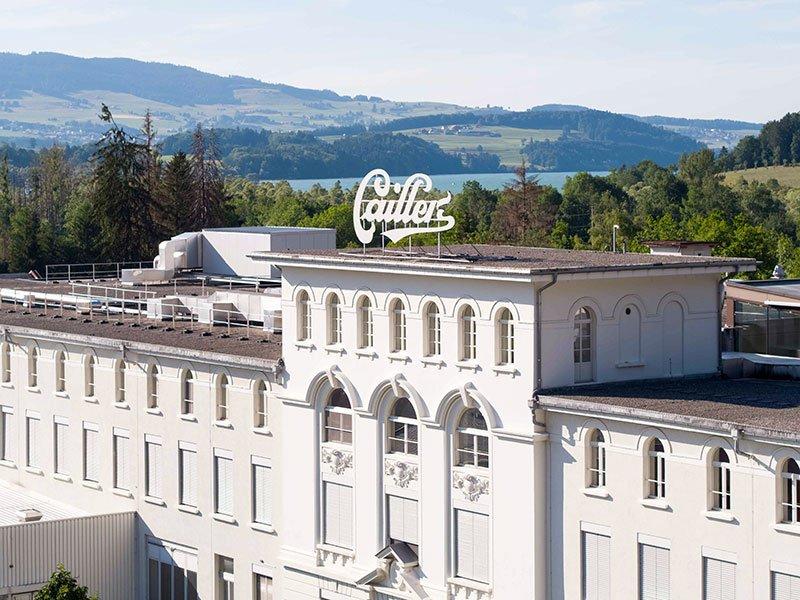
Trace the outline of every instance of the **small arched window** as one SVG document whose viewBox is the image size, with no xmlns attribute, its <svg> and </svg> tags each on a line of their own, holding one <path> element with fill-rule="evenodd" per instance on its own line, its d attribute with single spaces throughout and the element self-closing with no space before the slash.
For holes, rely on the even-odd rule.
<svg viewBox="0 0 800 600">
<path fill-rule="evenodd" d="M 297 337 L 299 341 L 311 340 L 311 305 L 308 292 L 302 289 L 298 294 L 297 299 L 297 328 L 298 326 Z"/>
<path fill-rule="evenodd" d="M 425 312 L 425 318 L 424 322 L 425 330 L 425 347 L 424 352 L 425 356 L 437 356 L 441 354 L 441 320 L 439 311 L 437 306 L 434 302 L 430 302 L 426 305 Z"/>
<path fill-rule="evenodd" d="M 647 460 L 647 497 L 654 499 L 664 499 L 666 496 L 666 455 L 663 444 L 658 438 L 654 438 L 648 443 Z"/>
<path fill-rule="evenodd" d="M 216 389 L 216 420 L 222 422 L 227 421 L 229 417 L 228 392 L 228 386 L 229 384 L 227 376 L 221 373 L 218 377 Z"/>
<path fill-rule="evenodd" d="M 474 310 L 470 305 L 466 305 L 461 312 L 459 321 L 461 337 L 459 359 L 467 361 L 476 359 L 477 351 L 476 328 L 476 322 Z"/>
<path fill-rule="evenodd" d="M 498 358 L 497 363 L 500 365 L 509 365 L 514 363 L 515 359 L 515 328 L 512 314 L 508 308 L 503 308 L 499 313 L 496 326 L 498 334 Z"/>
<path fill-rule="evenodd" d="M 374 344 L 374 333 L 373 312 L 371 302 L 368 296 L 365 295 L 360 298 L 358 305 L 358 314 L 359 344 L 359 348 L 372 348 Z"/>
<path fill-rule="evenodd" d="M 0 365 L 2 368 L 2 381 L 5 383 L 11 383 L 11 348 L 9 343 L 5 342 L 2 345 L 2 365 Z"/>
<path fill-rule="evenodd" d="M 126 376 L 127 366 L 124 360 L 119 359 L 116 364 L 115 375 L 115 388 L 116 390 L 115 399 L 117 403 L 124 403 L 126 400 Z"/>
<path fill-rule="evenodd" d="M 594 377 L 593 360 L 593 351 L 594 347 L 593 336 L 593 319 L 591 311 L 588 308 L 584 307 L 577 310 L 574 316 L 574 329 L 573 333 L 574 339 L 574 379 L 575 383 L 583 383 L 593 381 Z"/>
<path fill-rule="evenodd" d="M 258 429 L 265 429 L 268 425 L 268 401 L 266 384 L 263 380 L 259 379 L 254 386 L 253 411 L 254 427 Z"/>
<path fill-rule="evenodd" d="M 391 332 L 391 351 L 396 352 L 404 352 L 407 346 L 406 317 L 406 310 L 403 302 L 399 299 L 395 299 L 391 305 L 390 314 L 392 331 Z"/>
<path fill-rule="evenodd" d="M 595 429 L 592 433 L 589 439 L 588 483 L 588 487 L 597 488 L 606 486 L 606 445 L 604 436 L 601 430 Z"/>
<path fill-rule="evenodd" d="M 63 351 L 57 351 L 55 357 L 55 386 L 56 392 L 64 392 L 66 387 L 65 368 L 65 357 Z"/>
<path fill-rule="evenodd" d="M 352 412 L 349 400 L 345 392 L 341 389 L 337 388 L 331 392 L 324 410 L 324 441 L 352 445 Z"/>
<path fill-rule="evenodd" d="M 781 475 L 782 482 L 781 488 L 782 520 L 784 523 L 795 524 L 800 523 L 800 467 L 795 459 L 789 458 L 784 464 Z"/>
<path fill-rule="evenodd" d="M 194 414 L 194 378 L 191 370 L 183 371 L 181 397 L 181 414 L 186 415 L 190 415 Z"/>
<path fill-rule="evenodd" d="M 94 356 L 89 354 L 85 359 L 85 396 L 89 398 L 94 397 L 95 393 L 95 361 Z"/>
<path fill-rule="evenodd" d="M 417 416 L 413 406 L 408 398 L 402 397 L 396 400 L 393 406 L 388 425 L 389 453 L 399 453 L 411 455 L 418 455 L 418 427 Z"/>
<path fill-rule="evenodd" d="M 456 466 L 466 466 L 488 468 L 490 463 L 488 430 L 486 422 L 482 414 L 477 408 L 465 410 L 459 421 L 457 430 L 456 457 Z"/>
<path fill-rule="evenodd" d="M 35 345 L 31 345 L 28 349 L 28 387 L 32 388 L 36 388 L 38 384 L 38 351 Z"/>
<path fill-rule="evenodd" d="M 342 340 L 342 320 L 341 307 L 339 297 L 335 294 L 331 294 L 328 301 L 327 311 L 328 321 L 328 345 L 340 344 Z"/>
<path fill-rule="evenodd" d="M 727 452 L 723 448 L 719 448 L 714 451 L 711 465 L 712 471 L 712 506 L 714 510 L 723 511 L 731 510 L 731 463 Z"/>
<path fill-rule="evenodd" d="M 158 375 L 158 369 L 156 365 L 152 364 L 147 367 L 147 409 L 157 409 L 159 404 Z"/>
</svg>

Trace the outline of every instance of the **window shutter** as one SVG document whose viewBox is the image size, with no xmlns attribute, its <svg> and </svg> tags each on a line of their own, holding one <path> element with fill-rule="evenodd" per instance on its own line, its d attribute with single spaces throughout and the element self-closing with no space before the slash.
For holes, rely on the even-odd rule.
<svg viewBox="0 0 800 600">
<path fill-rule="evenodd" d="M 253 464 L 253 480 L 255 503 L 255 521 L 264 524 L 271 524 L 272 520 L 272 473 L 270 467 L 263 465 Z"/>
<path fill-rule="evenodd" d="M 68 427 L 66 423 L 55 423 L 55 439 L 54 460 L 55 472 L 64 475 L 68 474 L 67 461 L 68 452 L 67 447 L 68 431 Z"/>
<path fill-rule="evenodd" d="M 31 417 L 27 417 L 28 431 L 28 447 L 27 462 L 28 466 L 35 467 L 39 467 L 39 445 L 38 432 L 39 420 Z"/>
<path fill-rule="evenodd" d="M 147 495 L 156 498 L 161 498 L 162 490 L 161 461 L 161 445 L 154 442 L 146 442 L 147 483 Z"/>
<path fill-rule="evenodd" d="M 233 460 L 216 455 L 215 459 L 216 463 L 217 503 L 217 511 L 218 513 L 232 516 L 233 512 L 232 479 Z"/>
<path fill-rule="evenodd" d="M 325 510 L 324 515 L 325 542 L 340 547 L 351 549 L 353 545 L 352 488 L 344 485 L 324 481 Z"/>
<path fill-rule="evenodd" d="M 116 480 L 115 485 L 118 489 L 129 490 L 130 486 L 129 479 L 128 439 L 119 435 L 115 435 L 115 464 Z"/>
<path fill-rule="evenodd" d="M 488 583 L 489 543 L 489 516 L 460 509 L 456 509 L 456 574 L 460 577 Z"/>
<path fill-rule="evenodd" d="M 735 600 L 736 596 L 735 579 L 736 564 L 730 562 L 704 557 L 704 600 Z"/>
<path fill-rule="evenodd" d="M 800 600 L 800 577 L 772 571 L 772 589 L 771 600 Z"/>
<path fill-rule="evenodd" d="M 640 544 L 640 590 L 641 600 L 669 600 L 670 594 L 669 550 L 667 549 L 644 544 Z"/>
<path fill-rule="evenodd" d="M 88 481 L 98 482 L 98 474 L 98 455 L 97 440 L 98 432 L 88 429 L 84 429 L 84 434 L 85 446 L 84 451 L 85 471 L 84 478 Z"/>
<path fill-rule="evenodd" d="M 388 509 L 389 517 L 389 536 L 391 539 L 404 541 L 411 544 L 419 545 L 418 532 L 418 504 L 416 500 L 401 497 L 397 496 L 389 495 Z"/>
<path fill-rule="evenodd" d="M 610 537 L 589 532 L 582 532 L 583 560 L 583 600 L 606 600 L 610 599 L 609 581 Z"/>
<path fill-rule="evenodd" d="M 13 414 L 4 410 L 2 413 L 3 423 L 3 460 L 12 461 L 14 456 L 13 452 L 14 444 L 13 446 L 14 439 Z"/>
<path fill-rule="evenodd" d="M 197 456 L 196 452 L 186 449 L 181 449 L 181 466 L 182 470 L 181 477 L 181 498 L 182 504 L 189 506 L 197 506 Z"/>
</svg>

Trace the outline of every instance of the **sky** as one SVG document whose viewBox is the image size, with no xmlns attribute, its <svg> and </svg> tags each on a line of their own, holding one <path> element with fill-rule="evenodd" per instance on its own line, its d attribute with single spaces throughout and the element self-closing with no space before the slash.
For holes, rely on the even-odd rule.
<svg viewBox="0 0 800 600">
<path fill-rule="evenodd" d="M 692 117 L 722 117 L 764 122 L 800 108 L 800 0 L 510 0 L 424 0 L 300 0 L 288 1 L 258 0 L 0 0 L 0 50 L 12 52 L 55 51 L 79 56 L 124 57 L 186 65 L 222 75 L 246 75 L 266 81 L 319 89 L 328 88 L 344 95 L 367 94 L 395 100 L 448 102 L 471 106 L 497 105 L 518 110 L 545 103 L 579 104 L 616 112 Z"/>
</svg>

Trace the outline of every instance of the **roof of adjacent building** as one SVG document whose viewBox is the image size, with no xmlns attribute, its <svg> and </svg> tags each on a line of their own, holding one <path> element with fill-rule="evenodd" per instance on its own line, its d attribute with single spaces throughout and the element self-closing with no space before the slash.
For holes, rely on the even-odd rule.
<svg viewBox="0 0 800 600">
<path fill-rule="evenodd" d="M 502 272 L 529 275 L 560 273 L 586 273 L 607 271 L 710 267 L 722 271 L 748 271 L 756 269 L 757 261 L 751 258 L 713 257 L 659 255 L 640 253 L 623 253 L 500 245 L 470 245 L 442 245 L 440 256 L 437 246 L 414 247 L 411 252 L 398 248 L 384 250 L 380 248 L 313 250 L 285 252 L 255 252 L 250 255 L 254 259 L 269 260 L 274 264 L 308 263 L 318 265 L 343 265 L 367 267 L 379 266 L 417 270 L 466 271 L 492 273 Z"/>
<path fill-rule="evenodd" d="M 33 509 L 39 512 L 42 516 L 39 522 L 86 516 L 86 512 L 78 508 L 70 506 L 40 495 L 20 486 L 7 482 L 0 482 L 0 526 L 16 525 L 22 522 L 17 512 L 23 510 Z"/>
<path fill-rule="evenodd" d="M 681 424 L 690 424 L 722 430 L 740 429 L 761 435 L 800 439 L 800 382 L 756 379 L 725 379 L 717 377 L 649 380 L 556 388 L 542 391 L 539 398 L 541 405 L 546 408 L 560 408 L 627 417 L 631 416 Z"/>
<path fill-rule="evenodd" d="M 766 280 L 749 281 L 739 280 L 730 280 L 726 282 L 726 287 L 729 291 L 729 295 L 737 295 L 736 290 L 750 292 L 753 296 L 753 300 L 763 296 L 763 300 L 768 300 L 772 297 L 795 299 L 800 300 L 800 279 L 770 279 Z M 730 288 L 735 288 L 732 294 Z"/>
</svg>

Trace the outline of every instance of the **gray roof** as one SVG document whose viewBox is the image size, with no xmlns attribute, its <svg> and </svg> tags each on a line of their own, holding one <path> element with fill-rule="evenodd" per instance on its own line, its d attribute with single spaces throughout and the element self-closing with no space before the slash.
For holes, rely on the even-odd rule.
<svg viewBox="0 0 800 600">
<path fill-rule="evenodd" d="M 46 521 L 86 516 L 87 513 L 80 509 L 70 506 L 40 495 L 20 486 L 7 482 L 0 482 L 0 526 L 14 525 L 20 523 L 17 511 L 28 509 L 38 510 L 42 515 L 41 521 Z"/>
<path fill-rule="evenodd" d="M 748 290 L 759 293 L 772 296 L 780 296 L 792 299 L 800 299 L 800 279 L 770 279 L 768 280 L 751 281 L 735 280 L 730 280 L 726 282 L 726 286 Z"/>
<path fill-rule="evenodd" d="M 539 399 L 543 407 L 575 409 L 595 413 L 642 416 L 663 421 L 712 427 L 721 430 L 737 428 L 759 434 L 800 439 L 800 381 L 786 381 L 746 379 L 724 379 L 715 377 L 651 380 L 548 389 L 541 392 Z"/>
</svg>

